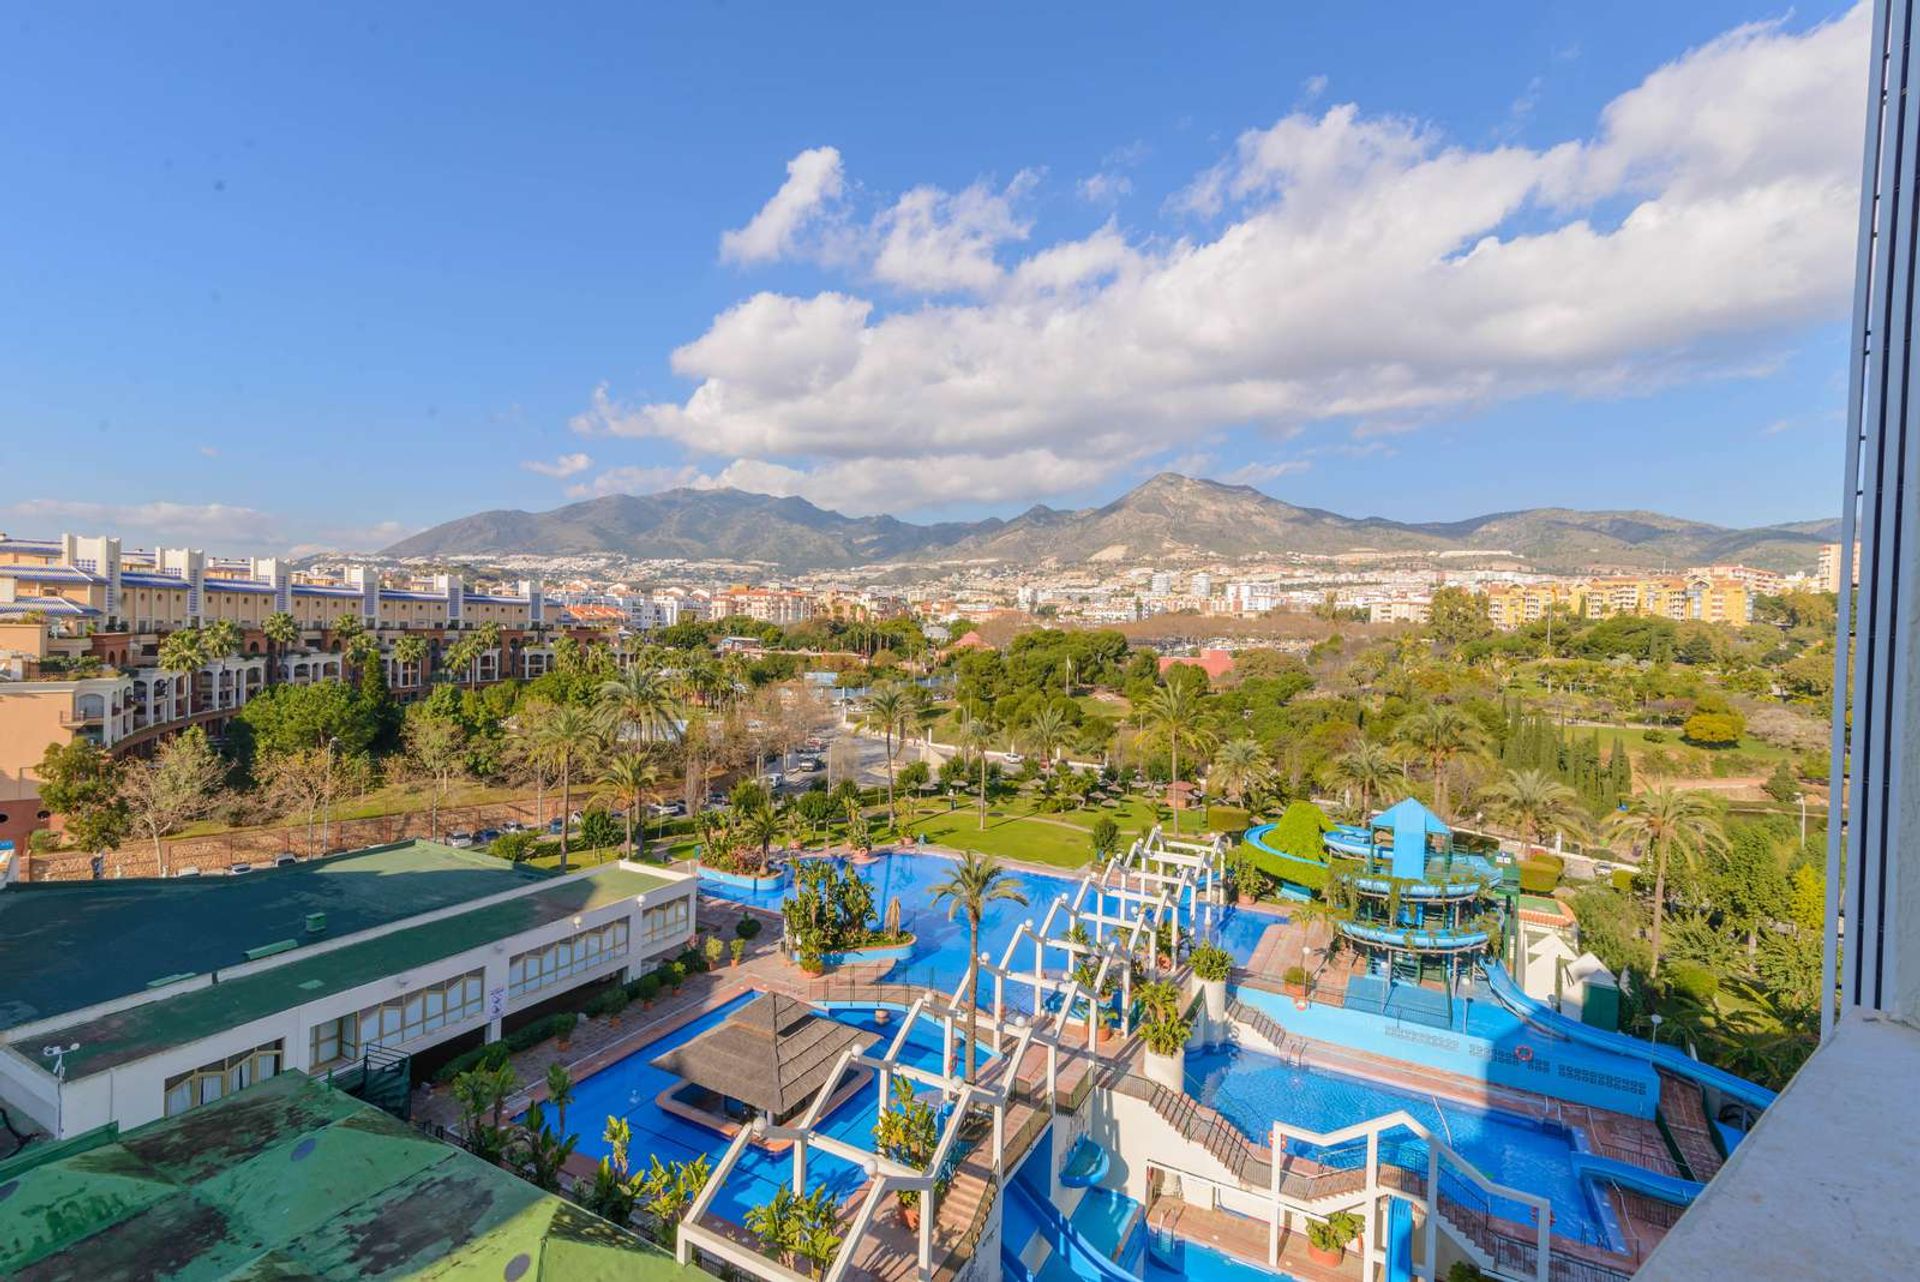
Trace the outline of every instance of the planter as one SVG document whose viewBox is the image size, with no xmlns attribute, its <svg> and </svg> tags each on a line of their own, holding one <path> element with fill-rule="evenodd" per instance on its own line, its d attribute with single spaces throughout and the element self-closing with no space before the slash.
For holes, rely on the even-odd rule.
<svg viewBox="0 0 1920 1282">
<path fill-rule="evenodd" d="M 1203 980 L 1200 984 L 1204 1002 L 1204 1007 L 1208 1020 L 1216 1024 L 1221 1023 L 1226 1019 L 1227 997 L 1227 982 L 1223 980 Z"/>
<path fill-rule="evenodd" d="M 909 1231 L 917 1231 L 920 1223 L 921 1207 L 917 1200 L 911 1204 L 900 1206 L 900 1213 L 902 1222 Z"/>
<path fill-rule="evenodd" d="M 1172 1055 L 1160 1055 L 1149 1049 L 1144 1057 L 1145 1077 L 1177 1093 L 1184 1093 L 1185 1087 L 1184 1076 L 1185 1048 Z"/>
<path fill-rule="evenodd" d="M 1304 998 L 1306 994 L 1305 984 L 1283 983 L 1282 988 L 1285 995 L 1297 998 Z"/>
<path fill-rule="evenodd" d="M 1344 1249 L 1321 1248 L 1309 1242 L 1307 1249 L 1307 1255 L 1310 1260 L 1319 1264 L 1330 1267 L 1339 1267 L 1344 1261 L 1345 1253 Z"/>
<path fill-rule="evenodd" d="M 1244 894 L 1238 894 L 1236 900 L 1237 907 L 1252 907 L 1258 903 L 1257 899 L 1252 896 Z"/>
</svg>

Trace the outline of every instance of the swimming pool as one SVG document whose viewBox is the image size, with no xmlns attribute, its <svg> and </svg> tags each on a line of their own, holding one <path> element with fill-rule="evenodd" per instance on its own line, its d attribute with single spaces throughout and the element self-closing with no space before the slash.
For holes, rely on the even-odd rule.
<svg viewBox="0 0 1920 1282">
<path fill-rule="evenodd" d="M 1273 1272 L 1264 1267 L 1246 1263 L 1200 1243 L 1160 1235 L 1155 1238 L 1145 1254 L 1143 1282 L 1225 1282 L 1293 1282 L 1290 1275 Z"/>
<path fill-rule="evenodd" d="M 1487 1110 L 1283 1060 L 1241 1046 L 1208 1051 L 1188 1050 L 1186 1068 L 1188 1093 L 1221 1112 L 1255 1140 L 1266 1137 L 1275 1119 L 1317 1131 L 1329 1131 L 1403 1108 L 1492 1180 L 1551 1200 L 1554 1232 L 1560 1236 L 1608 1248 L 1617 1246 L 1589 1187 L 1574 1173 L 1572 1156 L 1581 1141 L 1572 1128 L 1496 1110 Z M 1382 1160 L 1423 1173 L 1427 1165 L 1426 1144 L 1402 1129 L 1382 1136 Z M 1331 1166 L 1352 1167 L 1365 1162 L 1364 1140 L 1324 1150 L 1297 1149 Z M 1517 1203 L 1495 1202 L 1495 1213 L 1523 1224 L 1531 1223 L 1531 1209 Z"/>
<path fill-rule="evenodd" d="M 577 1083 L 568 1113 L 568 1129 L 580 1137 L 576 1151 L 596 1161 L 611 1151 L 602 1134 L 608 1116 L 624 1117 L 632 1131 L 629 1160 L 633 1170 L 646 1169 L 650 1155 L 658 1155 L 663 1163 L 691 1160 L 703 1153 L 716 1162 L 728 1143 L 727 1137 L 661 1110 L 655 1103 L 658 1094 L 681 1080 L 651 1065 L 651 1060 L 714 1027 L 759 995 L 750 992 L 629 1054 Z M 791 1152 L 773 1154 L 758 1146 L 749 1146 L 717 1195 L 712 1209 L 735 1223 L 742 1223 L 747 1210 L 771 1199 L 781 1185 L 792 1180 Z M 870 1148 L 876 1115 L 876 1090 L 871 1084 L 835 1108 L 821 1126 L 832 1137 Z M 810 1150 L 807 1160 L 809 1187 L 825 1182 L 839 1199 L 856 1191 L 868 1178 L 857 1165 L 817 1150 Z M 939 1026 L 924 1018 L 916 1022 L 902 1051 L 905 1061 L 917 1067 L 938 1070 L 942 1044 Z M 871 1033 L 875 1043 L 898 1035 L 898 1023 L 880 1025 L 870 1017 L 837 1010 L 830 1015 L 837 1021 Z"/>
<path fill-rule="evenodd" d="M 964 918 L 949 919 L 945 904 L 932 901 L 932 887 L 945 879 L 956 861 L 948 855 L 902 850 L 879 853 L 873 863 L 859 871 L 874 888 L 876 911 L 884 913 L 890 900 L 899 898 L 903 926 L 917 936 L 911 952 L 888 972 L 890 978 L 921 983 L 950 992 L 966 973 L 968 933 Z M 988 903 L 982 922 L 981 949 L 997 964 L 1020 923 L 1030 918 L 1038 925 L 1055 896 L 1073 897 L 1080 877 L 1055 876 L 1020 868 L 1013 873 L 1028 902 L 1001 900 Z M 1214 928 L 1214 937 L 1243 965 L 1249 958 L 1268 927 L 1286 919 L 1274 913 L 1229 907 Z M 777 911 L 787 891 L 754 891 L 703 880 L 701 893 Z M 1025 1011 L 1031 1004 L 1030 990 L 1009 982 L 1005 992 L 1008 1007 Z M 1032 958 L 1024 953 L 1015 959 L 1018 967 L 1030 966 Z M 991 983 L 982 986 L 983 1000 L 991 1001 Z"/>
</svg>

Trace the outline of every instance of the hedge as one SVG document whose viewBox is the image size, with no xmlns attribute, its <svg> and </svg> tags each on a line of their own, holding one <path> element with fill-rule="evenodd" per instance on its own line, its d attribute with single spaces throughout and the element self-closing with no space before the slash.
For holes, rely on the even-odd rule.
<svg viewBox="0 0 1920 1282">
<path fill-rule="evenodd" d="M 641 975 L 625 984 L 625 990 L 630 1000 L 649 1002 L 656 998 L 662 986 L 662 980 L 655 974 L 650 972 Z"/>
<path fill-rule="evenodd" d="M 1519 865 L 1520 888 L 1523 892 L 1533 894 L 1547 894 L 1557 887 L 1564 873 L 1565 861 L 1560 856 L 1544 852 L 1526 856 Z"/>
<path fill-rule="evenodd" d="M 458 1056 L 444 1064 L 434 1074 L 433 1081 L 437 1084 L 445 1084 L 462 1074 L 477 1068 L 497 1068 L 505 1063 L 510 1052 L 505 1040 L 489 1042 L 481 1047 Z"/>
<path fill-rule="evenodd" d="M 585 1008 L 585 1014 L 595 1017 L 606 1017 L 620 1013 L 628 1004 L 631 999 L 625 987 L 620 985 L 614 985 L 595 995 Z"/>
<path fill-rule="evenodd" d="M 476 1068 L 497 1068 L 506 1062 L 510 1054 L 526 1051 L 552 1037 L 569 1035 L 577 1025 L 579 1017 L 575 1012 L 557 1012 L 530 1023 L 498 1040 L 456 1057 L 435 1072 L 433 1079 L 436 1083 L 448 1083 L 461 1074 Z"/>
</svg>

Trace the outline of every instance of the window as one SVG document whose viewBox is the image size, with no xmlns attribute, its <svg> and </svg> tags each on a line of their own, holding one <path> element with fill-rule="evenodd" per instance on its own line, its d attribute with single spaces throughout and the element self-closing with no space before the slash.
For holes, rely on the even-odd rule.
<svg viewBox="0 0 1920 1282">
<path fill-rule="evenodd" d="M 231 1093 L 278 1074 L 282 1067 L 283 1041 L 277 1040 L 166 1079 L 164 1109 L 166 1116 L 173 1116 L 204 1104 L 212 1103 Z"/>
<path fill-rule="evenodd" d="M 691 925 L 691 900 L 687 897 L 680 897 L 663 904 L 645 909 L 642 915 L 642 942 L 649 944 L 665 939 L 676 938 L 686 933 Z"/>
<path fill-rule="evenodd" d="M 483 971 L 475 970 L 441 983 L 412 992 L 359 1012 L 357 1029 L 367 1042 L 391 1046 L 429 1035 L 479 1016 L 483 1009 Z"/>
<path fill-rule="evenodd" d="M 628 947 L 629 921 L 623 917 L 599 927 L 589 929 L 541 948 L 527 951 L 511 958 L 509 966 L 509 991 L 514 997 L 552 985 L 625 955 Z"/>
<path fill-rule="evenodd" d="M 359 1013 L 350 1013 L 315 1026 L 311 1031 L 310 1066 L 316 1069 L 328 1067 L 359 1056 Z"/>
</svg>

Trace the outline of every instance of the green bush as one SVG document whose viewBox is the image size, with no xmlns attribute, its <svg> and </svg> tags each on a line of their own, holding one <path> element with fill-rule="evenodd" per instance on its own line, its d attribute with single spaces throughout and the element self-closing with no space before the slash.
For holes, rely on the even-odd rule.
<svg viewBox="0 0 1920 1282">
<path fill-rule="evenodd" d="M 1541 852 L 1524 858 L 1520 864 L 1520 886 L 1523 892 L 1531 894 L 1550 894 L 1558 885 L 1564 872 L 1565 862 L 1560 856 L 1545 852 Z"/>
<path fill-rule="evenodd" d="M 706 959 L 698 948 L 689 947 L 680 954 L 675 964 L 680 967 L 684 975 L 690 975 L 704 973 L 708 968 Z"/>
<path fill-rule="evenodd" d="M 515 862 L 522 862 L 531 855 L 537 840 L 536 834 L 529 831 L 516 831 L 502 834 L 489 845 L 489 852 L 497 857 Z"/>
<path fill-rule="evenodd" d="M 1227 979 L 1232 969 L 1232 957 L 1225 949 L 1211 943 L 1200 945 L 1192 950 L 1190 960 L 1195 976 L 1203 981 L 1218 981 Z"/>
<path fill-rule="evenodd" d="M 630 999 L 649 1003 L 658 996 L 662 983 L 655 973 L 645 973 L 628 982 L 625 988 Z"/>
<path fill-rule="evenodd" d="M 1637 871 L 1627 868 L 1616 868 L 1610 873 L 1609 882 L 1612 888 L 1623 893 L 1631 893 L 1633 889 Z"/>
<path fill-rule="evenodd" d="M 1655 744 L 1666 742 L 1669 736 L 1666 731 L 1656 728 L 1648 728 L 1642 732 L 1643 742 Z"/>
<path fill-rule="evenodd" d="M 735 927 L 735 933 L 740 939 L 751 940 L 761 933 L 763 927 L 760 920 L 750 915 L 743 915 Z"/>
<path fill-rule="evenodd" d="M 559 1012 L 538 1019 L 506 1035 L 503 1041 L 509 1051 L 516 1053 L 523 1052 L 551 1038 L 569 1036 L 578 1023 L 578 1015 L 573 1012 Z"/>
<path fill-rule="evenodd" d="M 624 986 L 615 985 L 595 995 L 585 1007 L 585 1013 L 592 1017 L 607 1017 L 618 1014 L 625 1009 L 631 999 Z"/>
<path fill-rule="evenodd" d="M 1290 986 L 1305 988 L 1310 979 L 1309 973 L 1304 966 L 1297 964 L 1287 967 L 1283 974 L 1283 982 Z"/>
<path fill-rule="evenodd" d="M 476 1068 L 497 1068 L 505 1063 L 509 1054 L 509 1045 L 504 1041 L 494 1041 L 474 1050 L 466 1052 L 450 1060 L 434 1073 L 433 1082 L 443 1085 L 449 1083 L 461 1074 Z"/>
<path fill-rule="evenodd" d="M 1719 979 L 1710 968 L 1697 962 L 1678 960 L 1670 962 L 1663 978 L 1669 991 L 1699 1006 L 1711 1006 L 1719 988 Z"/>
</svg>

